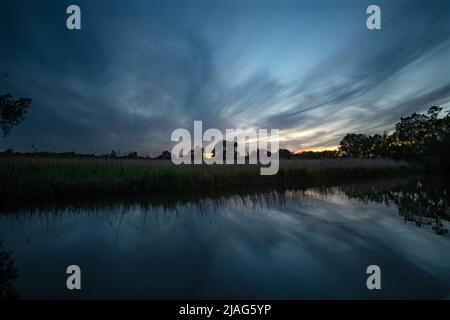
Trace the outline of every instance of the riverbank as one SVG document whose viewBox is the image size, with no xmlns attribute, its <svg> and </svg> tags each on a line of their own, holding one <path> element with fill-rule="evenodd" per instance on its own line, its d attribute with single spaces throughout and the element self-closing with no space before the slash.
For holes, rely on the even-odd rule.
<svg viewBox="0 0 450 320">
<path fill-rule="evenodd" d="M 278 186 L 285 185 L 301 187 L 314 185 L 353 182 L 361 182 L 382 178 L 406 176 L 417 170 L 406 163 L 379 159 L 372 160 L 366 159 L 293 160 L 281 161 L 279 173 L 273 176 L 262 176 L 258 166 L 252 165 L 187 165 L 175 166 L 170 161 L 140 160 L 28 158 L 0 158 L 0 201 L 5 202 L 12 202 L 28 200 L 49 200 L 63 198 L 89 198 L 101 196 L 146 194 L 156 192 L 180 192 L 190 190 L 209 190 L 268 185 Z"/>
</svg>

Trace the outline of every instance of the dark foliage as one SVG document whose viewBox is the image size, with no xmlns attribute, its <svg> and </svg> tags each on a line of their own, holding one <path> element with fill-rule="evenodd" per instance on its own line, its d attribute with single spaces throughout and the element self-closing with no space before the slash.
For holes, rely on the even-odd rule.
<svg viewBox="0 0 450 320">
<path fill-rule="evenodd" d="M 15 266 L 11 257 L 12 253 L 10 251 L 6 251 L 3 247 L 2 243 L 0 241 L 0 300 L 11 299 L 15 299 L 18 297 L 18 293 L 13 286 L 13 282 L 17 277 L 17 270 Z"/>
<path fill-rule="evenodd" d="M 13 127 L 19 124 L 23 121 L 28 110 L 28 108 L 31 103 L 31 99 L 25 98 L 14 99 L 11 94 L 7 94 L 3 95 L 0 95 L 0 128 L 3 132 L 4 138 L 8 135 Z"/>
<path fill-rule="evenodd" d="M 424 114 L 413 113 L 413 114 L 400 120 L 392 134 L 374 135 L 358 134 L 351 133 L 346 135 L 340 143 L 339 154 L 345 157 L 366 157 L 370 158 L 381 157 L 387 157 L 395 159 L 401 159 L 426 163 L 428 165 L 439 165 L 447 170 L 449 169 L 450 151 L 450 112 L 442 117 L 439 117 L 442 111 L 441 107 L 433 106 Z"/>
<path fill-rule="evenodd" d="M 166 150 L 167 151 L 163 151 L 159 156 L 154 159 L 158 160 L 171 160 L 171 154 L 170 152 Z"/>
</svg>

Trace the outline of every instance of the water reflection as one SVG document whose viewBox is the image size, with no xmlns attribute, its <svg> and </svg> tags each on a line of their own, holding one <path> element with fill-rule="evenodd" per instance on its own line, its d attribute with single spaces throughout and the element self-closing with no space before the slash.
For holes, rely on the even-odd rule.
<svg viewBox="0 0 450 320">
<path fill-rule="evenodd" d="M 82 201 L 68 205 L 63 203 L 17 208 L 3 208 L 0 217 L 0 239 L 13 251 L 20 277 L 15 281 L 23 298 L 279 298 L 447 298 L 450 291 L 450 257 L 447 253 L 450 246 L 448 234 L 449 204 L 447 187 L 426 181 L 410 180 L 324 188 L 261 190 L 234 190 L 228 194 L 218 193 L 198 195 L 192 194 L 166 196 L 158 195 L 144 199 L 125 199 Z M 70 292 L 65 289 L 65 268 L 71 264 L 79 264 L 83 271 L 84 286 L 82 292 Z M 383 289 L 378 292 L 367 290 L 365 268 L 371 264 L 380 264 L 383 274 Z"/>
<path fill-rule="evenodd" d="M 147 214 L 152 214 L 156 219 L 163 213 L 168 213 L 177 217 L 180 213 L 193 212 L 200 215 L 215 214 L 221 211 L 224 205 L 229 205 L 241 208 L 247 211 L 262 211 L 274 206 L 284 205 L 289 200 L 296 200 L 300 201 L 307 198 L 312 198 L 325 201 L 338 194 L 366 204 L 372 202 L 383 203 L 387 206 L 393 205 L 397 207 L 399 215 L 403 217 L 406 222 L 413 222 L 417 227 L 430 226 L 436 234 L 443 235 L 448 233 L 447 223 L 450 219 L 450 186 L 440 181 L 414 178 L 406 180 L 383 180 L 370 183 L 308 188 L 288 188 L 284 187 L 265 189 L 238 189 L 223 191 L 196 193 L 171 194 L 165 193 L 148 195 L 144 197 L 124 198 L 109 198 L 43 203 L 37 203 L 18 206 L 0 205 L 0 214 L 17 214 L 42 215 L 41 223 L 46 224 L 58 221 L 57 216 L 89 211 L 90 215 L 95 216 L 108 214 L 113 219 L 122 220 L 123 216 L 132 211 L 138 211 L 144 214 L 144 223 L 147 218 Z"/>
<path fill-rule="evenodd" d="M 0 241 L 0 300 L 6 300 L 17 299 L 19 295 L 13 284 L 14 281 L 17 277 L 17 270 L 14 264 L 12 257 L 12 252 L 5 249 L 2 243 Z"/>
<path fill-rule="evenodd" d="M 370 201 L 386 203 L 386 205 L 395 204 L 398 208 L 398 213 L 403 217 L 405 221 L 412 222 L 418 227 L 425 226 L 431 226 L 433 231 L 437 234 L 442 235 L 447 234 L 448 230 L 444 223 L 450 221 L 450 196 L 448 186 L 436 181 L 426 181 L 428 180 L 417 181 L 416 180 L 400 183 L 393 183 L 392 181 L 386 185 L 386 183 L 354 186 L 345 186 L 340 188 L 348 197 L 355 198 L 366 203 Z"/>
</svg>

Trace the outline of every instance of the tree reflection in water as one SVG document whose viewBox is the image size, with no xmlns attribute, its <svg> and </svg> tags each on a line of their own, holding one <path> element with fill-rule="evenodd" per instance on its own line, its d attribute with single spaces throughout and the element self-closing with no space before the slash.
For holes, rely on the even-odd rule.
<svg viewBox="0 0 450 320">
<path fill-rule="evenodd" d="M 230 203 L 236 207 L 243 207 L 260 211 L 271 206 L 282 206 L 288 201 L 300 201 L 312 197 L 319 197 L 326 201 L 328 197 L 338 193 L 348 198 L 365 203 L 374 202 L 387 204 L 387 206 L 394 205 L 398 208 L 398 213 L 408 222 L 412 222 L 419 227 L 428 225 L 436 234 L 443 235 L 448 233 L 450 218 L 450 186 L 442 181 L 412 177 L 404 179 L 396 179 L 369 181 L 363 184 L 325 185 L 318 185 L 309 187 L 279 186 L 275 187 L 271 186 L 248 189 L 244 188 L 225 190 L 184 193 L 157 193 L 146 195 L 142 197 L 79 199 L 75 201 L 54 201 L 50 203 L 32 203 L 18 207 L 11 206 L 5 207 L 0 205 L 0 214 L 35 215 L 40 215 L 46 224 L 55 220 L 49 218 L 70 214 L 76 214 L 87 211 L 92 215 L 108 216 L 111 221 L 115 219 L 122 219 L 124 214 L 135 210 L 144 213 L 144 224 L 147 214 L 157 215 L 162 212 L 168 214 L 184 212 L 186 208 L 190 208 L 202 215 L 213 214 L 222 211 L 224 203 Z"/>
<path fill-rule="evenodd" d="M 13 282 L 18 276 L 16 267 L 14 266 L 14 262 L 12 258 L 12 252 L 8 251 L 4 248 L 2 243 L 0 241 L 0 300 L 18 299 L 18 293 L 13 286 Z"/>
<path fill-rule="evenodd" d="M 449 186 L 433 181 L 426 181 L 417 180 L 412 182 L 375 185 L 371 184 L 365 185 L 341 187 L 342 192 L 351 198 L 366 202 L 373 201 L 388 204 L 395 204 L 398 208 L 399 214 L 404 217 L 405 221 L 412 222 L 418 227 L 425 226 L 430 226 L 435 233 L 441 235 L 448 233 L 446 226 L 450 220 L 450 201 Z"/>
</svg>

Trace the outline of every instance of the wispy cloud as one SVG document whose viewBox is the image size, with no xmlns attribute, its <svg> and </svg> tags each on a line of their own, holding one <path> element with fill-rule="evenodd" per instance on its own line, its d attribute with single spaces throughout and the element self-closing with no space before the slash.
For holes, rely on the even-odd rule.
<svg viewBox="0 0 450 320">
<path fill-rule="evenodd" d="M 321 148 L 336 145 L 346 132 L 378 132 L 391 129 L 400 116 L 425 109 L 431 104 L 444 104 L 450 102 L 450 50 L 449 5 L 446 1 L 429 3 L 424 1 L 397 3 L 382 1 L 383 27 L 381 31 L 365 30 L 365 7 L 358 1 L 343 3 L 340 9 L 324 11 L 313 2 L 265 3 L 256 8 L 252 2 L 165 2 L 133 1 L 126 5 L 119 1 L 80 1 L 84 26 L 80 32 L 69 32 L 64 27 L 66 2 L 62 1 L 43 1 L 38 4 L 28 1 L 3 1 L 0 13 L 0 35 L 8 45 L 0 54 L 0 70 L 8 71 L 8 77 L 0 78 L 0 90 L 31 97 L 34 102 L 28 118 L 3 144 L 7 147 L 29 148 L 32 144 L 42 149 L 108 152 L 112 149 L 127 150 L 144 150 L 154 154 L 170 147 L 170 132 L 177 127 L 191 127 L 194 120 L 203 120 L 205 127 L 228 128 L 264 127 L 282 129 L 282 146 L 294 149 Z M 297 36 L 301 39 L 307 38 L 309 42 L 291 43 Z M 348 19 L 337 23 L 335 18 L 348 15 Z M 310 16 L 324 18 L 312 24 Z M 25 4 L 31 7 L 28 11 L 21 10 Z"/>
</svg>

